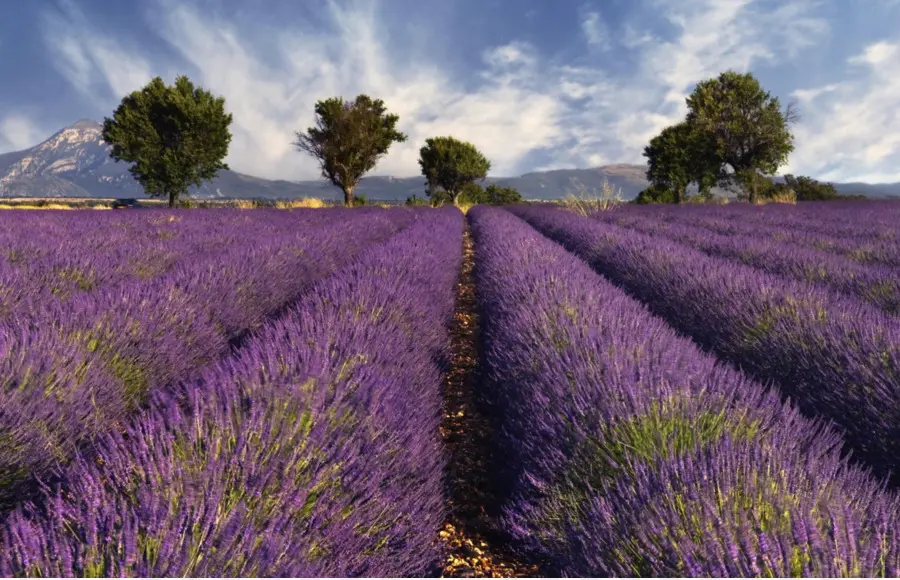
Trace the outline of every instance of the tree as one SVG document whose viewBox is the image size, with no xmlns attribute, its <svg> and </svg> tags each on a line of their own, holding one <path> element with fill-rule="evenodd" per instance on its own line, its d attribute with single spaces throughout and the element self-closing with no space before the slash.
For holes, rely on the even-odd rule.
<svg viewBox="0 0 900 580">
<path fill-rule="evenodd" d="M 485 203 L 486 196 L 484 187 L 473 181 L 463 185 L 457 198 L 457 204 L 469 204 L 471 205 Z M 430 198 L 432 206 L 436 207 L 453 202 L 453 198 L 447 191 L 440 187 L 432 187 L 426 190 L 426 195 Z"/>
<path fill-rule="evenodd" d="M 193 85 L 187 76 L 178 76 L 173 86 L 166 86 L 160 77 L 154 78 L 142 89 L 125 96 L 111 118 L 104 118 L 102 137 L 111 146 L 110 156 L 117 161 L 131 162 L 130 173 L 142 186 L 146 194 L 152 197 L 167 196 L 171 208 L 181 196 L 186 195 L 190 185 L 198 186 L 214 178 L 219 170 L 228 168 L 224 161 L 232 137 L 229 128 L 233 116 L 225 112 L 224 99 Z"/>
<path fill-rule="evenodd" d="M 676 203 L 677 194 L 667 186 L 658 184 L 652 184 L 640 192 L 634 200 L 634 204 L 669 203 Z"/>
<path fill-rule="evenodd" d="M 427 200 L 419 197 L 415 194 L 408 197 L 405 202 L 405 206 L 425 206 L 429 205 Z"/>
<path fill-rule="evenodd" d="M 782 110 L 778 99 L 762 89 L 757 79 L 751 73 L 743 74 L 728 70 L 718 77 L 699 83 L 687 100 L 688 110 L 687 121 L 699 135 L 710 140 L 714 154 L 721 166 L 720 176 L 735 180 L 747 190 L 750 202 L 755 202 L 757 197 L 755 174 L 774 174 L 779 166 L 784 164 L 793 148 L 793 137 L 788 127 L 799 119 L 793 103 Z"/>
<path fill-rule="evenodd" d="M 452 202 L 457 205 L 461 193 L 466 185 L 485 178 L 491 166 L 490 161 L 472 144 L 447 136 L 426 139 L 426 145 L 420 149 L 419 164 L 426 179 L 426 192 L 430 197 L 437 188 L 443 189 L 449 195 Z"/>
<path fill-rule="evenodd" d="M 804 176 L 794 177 L 791 173 L 784 176 L 786 185 L 795 191 L 798 201 L 809 201 L 832 200 L 837 199 L 841 197 L 833 185 L 829 183 L 821 183 L 814 179 Z"/>
<path fill-rule="evenodd" d="M 400 116 L 386 113 L 386 108 L 382 100 L 373 100 L 365 94 L 360 94 L 353 102 L 345 101 L 340 96 L 317 102 L 315 106 L 316 126 L 308 129 L 306 133 L 297 131 L 295 145 L 298 150 L 309 153 L 319 162 L 322 176 L 341 189 L 344 195 L 346 205 L 352 206 L 354 202 L 354 190 L 362 176 L 373 169 L 394 142 L 404 142 L 408 137 L 395 129 Z"/>
<path fill-rule="evenodd" d="M 473 205 L 486 203 L 486 193 L 484 188 L 479 184 L 473 181 L 467 183 L 463 186 L 458 198 L 458 202 L 462 204 L 468 204 Z M 447 198 L 452 200 L 452 196 L 447 192 Z"/>
<path fill-rule="evenodd" d="M 673 203 L 681 203 L 686 199 L 688 186 L 693 182 L 697 183 L 702 195 L 709 196 L 711 187 L 715 183 L 720 164 L 715 157 L 711 141 L 704 134 L 697 132 L 692 124 L 685 121 L 663 129 L 660 134 L 653 138 L 642 154 L 648 159 L 647 179 L 661 190 L 671 191 Z"/>
<path fill-rule="evenodd" d="M 433 207 L 438 207 L 448 203 L 452 203 L 452 199 L 449 193 L 442 189 L 438 188 L 433 189 L 425 192 L 426 196 L 430 201 L 430 205 Z"/>
<path fill-rule="evenodd" d="M 496 205 L 500 205 L 520 203 L 522 199 L 520 192 L 514 188 L 510 187 L 501 187 L 495 184 L 491 184 L 484 191 L 485 194 L 482 203 Z"/>
</svg>

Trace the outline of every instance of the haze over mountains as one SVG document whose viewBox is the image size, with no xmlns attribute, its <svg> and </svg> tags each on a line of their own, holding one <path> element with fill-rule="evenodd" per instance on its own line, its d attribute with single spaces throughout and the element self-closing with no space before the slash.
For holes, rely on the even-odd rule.
<svg viewBox="0 0 900 580">
<path fill-rule="evenodd" d="M 0 195 L 7 197 L 71 197 L 144 198 L 143 190 L 128 172 L 128 164 L 115 162 L 109 156 L 109 147 L 101 139 L 102 125 L 95 121 L 83 119 L 55 133 L 45 141 L 29 149 L 0 155 Z M 605 178 L 615 188 L 620 188 L 625 199 L 632 199 L 648 185 L 642 165 L 617 164 L 585 169 L 565 169 L 527 173 L 517 177 L 488 177 L 484 185 L 493 183 L 517 188 L 525 199 L 558 199 L 575 190 L 579 184 L 589 191 L 601 188 Z M 232 171 L 221 171 L 216 179 L 190 192 L 196 198 L 248 198 L 291 199 L 301 197 L 316 197 L 324 199 L 339 199 L 340 191 L 325 180 L 297 181 L 271 180 L 255 177 Z M 423 196 L 424 182 L 421 176 L 407 177 L 371 176 L 363 178 L 357 191 L 374 200 L 404 200 L 412 194 Z M 834 183 L 838 192 L 844 194 L 860 193 L 872 197 L 900 197 L 900 183 L 880 184 Z"/>
</svg>

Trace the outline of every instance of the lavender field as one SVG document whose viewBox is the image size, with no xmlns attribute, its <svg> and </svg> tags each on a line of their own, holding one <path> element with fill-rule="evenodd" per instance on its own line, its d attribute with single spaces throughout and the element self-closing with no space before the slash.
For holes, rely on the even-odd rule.
<svg viewBox="0 0 900 580">
<path fill-rule="evenodd" d="M 555 205 L 475 206 L 465 215 L 456 208 L 394 208 L 19 211 L 0 214 L 0 576 L 278 577 L 355 576 L 714 576 L 895 577 L 900 572 L 900 207 L 896 202 L 827 203 L 635 206 L 582 215 Z"/>
</svg>

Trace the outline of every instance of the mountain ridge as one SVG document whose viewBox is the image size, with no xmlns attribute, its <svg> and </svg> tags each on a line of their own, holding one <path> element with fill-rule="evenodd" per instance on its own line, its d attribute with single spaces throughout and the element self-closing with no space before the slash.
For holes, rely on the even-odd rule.
<svg viewBox="0 0 900 580">
<path fill-rule="evenodd" d="M 102 124 L 94 120 L 83 118 L 61 129 L 39 144 L 24 150 L 0 154 L 0 197 L 65 197 L 144 198 L 143 190 L 128 172 L 128 164 L 116 162 L 109 157 L 109 147 L 102 139 Z M 525 199 L 558 199 L 582 187 L 589 191 L 598 191 L 605 181 L 622 192 L 624 199 L 633 199 L 647 184 L 644 165 L 618 163 L 598 167 L 533 171 L 514 177 L 487 177 L 483 185 L 494 184 L 517 188 Z M 341 192 L 325 180 L 290 181 L 265 179 L 225 169 L 211 182 L 189 191 L 190 196 L 202 199 L 231 198 L 293 199 L 301 197 L 315 197 L 331 200 L 340 199 Z M 412 195 L 424 196 L 424 184 L 422 176 L 404 177 L 373 175 L 363 177 L 356 191 L 374 200 L 403 200 Z M 863 183 L 834 183 L 841 194 L 858 193 L 875 197 L 900 197 L 900 183 L 873 184 Z"/>
</svg>

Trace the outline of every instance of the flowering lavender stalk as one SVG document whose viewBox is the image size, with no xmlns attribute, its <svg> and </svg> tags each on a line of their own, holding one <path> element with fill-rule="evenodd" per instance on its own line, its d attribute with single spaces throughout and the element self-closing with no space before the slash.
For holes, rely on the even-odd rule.
<svg viewBox="0 0 900 580">
<path fill-rule="evenodd" d="M 845 238 L 853 238 L 861 240 L 900 240 L 900 227 L 897 220 L 900 216 L 900 206 L 894 201 L 871 202 L 851 202 L 811 203 L 792 206 L 780 204 L 757 206 L 746 204 L 713 205 L 703 204 L 636 206 L 625 206 L 620 213 L 658 217 L 665 220 L 680 220 L 707 219 L 755 228 L 789 230 Z M 610 216 L 597 215 L 602 220 Z"/>
<path fill-rule="evenodd" d="M 247 241 L 212 260 L 181 264 L 162 277 L 129 282 L 43 303 L 33 311 L 18 314 L 0 325 L 0 390 L 7 394 L 0 422 L 0 439 L 16 443 L 0 447 L 0 511 L 13 505 L 58 461 L 66 462 L 75 447 L 90 443 L 100 431 L 116 428 L 116 423 L 143 403 L 149 393 L 193 376 L 205 365 L 227 355 L 237 341 L 297 299 L 317 281 L 353 259 L 370 244 L 384 239 L 414 219 L 415 214 L 403 210 L 393 214 L 380 210 L 355 213 L 346 209 L 331 226 L 320 226 Z M 261 235 L 274 234 L 264 226 L 254 233 Z M 144 220 L 157 219 L 151 212 Z"/>
<path fill-rule="evenodd" d="M 461 258 L 462 215 L 456 209 L 423 213 L 409 229 L 367 252 L 361 259 L 319 284 L 303 301 L 254 335 L 235 355 L 208 369 L 198 381 L 186 383 L 171 393 L 156 391 L 149 408 L 131 419 L 123 433 L 105 434 L 92 452 L 83 454 L 63 474 L 59 488 L 47 488 L 40 506 L 21 506 L 0 529 L 0 574 L 75 576 L 410 576 L 431 573 L 442 555 L 434 537 L 444 519 L 443 460 L 439 431 L 441 413 L 440 370 L 435 362 L 445 356 Z"/>
<path fill-rule="evenodd" d="M 804 417 L 773 393 L 704 353 L 578 259 L 502 209 L 479 207 L 469 212 L 476 244 L 476 278 L 485 352 L 485 401 L 499 427 L 493 455 L 499 459 L 505 500 L 500 509 L 504 531 L 529 552 L 547 558 L 558 575 L 584 576 L 887 575 L 897 573 L 900 545 L 893 530 L 900 516 L 900 502 L 868 475 L 840 458 L 840 437 L 830 426 Z"/>
<path fill-rule="evenodd" d="M 843 220 L 852 222 L 841 226 L 819 224 L 820 228 L 812 228 L 805 222 L 790 222 L 774 225 L 770 214 L 766 214 L 764 219 L 750 212 L 753 208 L 746 209 L 742 212 L 729 215 L 710 208 L 692 206 L 678 209 L 650 209 L 640 214 L 635 207 L 615 213 L 618 215 L 597 215 L 597 219 L 618 225 L 628 226 L 627 222 L 648 217 L 658 217 L 664 221 L 701 227 L 723 235 L 749 236 L 761 240 L 767 240 L 796 247 L 832 253 L 862 264 L 878 265 L 896 270 L 900 267 L 900 233 L 895 232 L 895 227 L 881 226 L 866 232 L 867 223 L 850 208 L 843 215 Z M 894 223 L 900 219 L 899 211 L 886 209 L 883 213 L 895 216 Z"/>
<path fill-rule="evenodd" d="M 808 414 L 826 417 L 839 425 L 856 456 L 884 476 L 900 466 L 900 401 L 897 390 L 900 385 L 900 321 L 867 304 L 806 284 L 709 256 L 679 244 L 556 210 L 519 207 L 513 211 L 592 265 L 594 269 L 649 306 L 651 310 L 704 347 L 762 379 L 776 382 L 783 394 L 791 397 Z"/>
<path fill-rule="evenodd" d="M 900 314 L 900 277 L 893 269 L 875 264 L 865 264 L 831 253 L 803 247 L 798 247 L 778 241 L 743 235 L 722 235 L 700 228 L 675 222 L 662 221 L 648 216 L 641 218 L 633 215 L 626 227 L 648 234 L 674 240 L 699 250 L 709 255 L 739 262 L 770 273 L 826 286 L 834 290 L 872 303 L 890 314 Z"/>
</svg>

